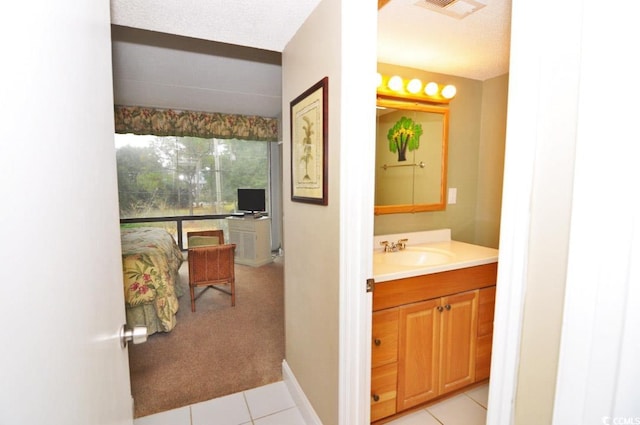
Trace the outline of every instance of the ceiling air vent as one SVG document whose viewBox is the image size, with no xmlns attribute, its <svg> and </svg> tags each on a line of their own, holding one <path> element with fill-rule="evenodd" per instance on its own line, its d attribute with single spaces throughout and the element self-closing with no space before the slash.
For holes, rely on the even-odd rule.
<svg viewBox="0 0 640 425">
<path fill-rule="evenodd" d="M 414 4 L 458 19 L 462 19 L 486 6 L 487 0 L 421 0 Z"/>
<path fill-rule="evenodd" d="M 456 2 L 456 0 L 424 0 L 425 2 L 430 4 L 436 7 L 442 8 L 447 6 L 451 4 L 452 3 Z"/>
</svg>

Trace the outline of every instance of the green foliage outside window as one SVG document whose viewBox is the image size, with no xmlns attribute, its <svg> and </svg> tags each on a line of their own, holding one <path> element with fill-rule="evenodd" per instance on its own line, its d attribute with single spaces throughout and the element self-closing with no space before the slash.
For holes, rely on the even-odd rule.
<svg viewBox="0 0 640 425">
<path fill-rule="evenodd" d="M 116 149 L 120 211 L 121 218 L 230 213 L 234 211 L 238 187 L 249 188 L 267 188 L 269 176 L 269 142 L 228 139 L 205 139 L 193 137 L 163 137 L 120 135 L 116 134 L 116 142 L 121 137 L 145 137 L 151 141 L 143 146 L 123 145 Z"/>
</svg>

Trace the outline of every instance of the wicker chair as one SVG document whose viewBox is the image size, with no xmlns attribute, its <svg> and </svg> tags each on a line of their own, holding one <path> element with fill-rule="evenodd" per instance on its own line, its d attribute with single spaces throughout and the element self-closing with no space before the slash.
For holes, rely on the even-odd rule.
<svg viewBox="0 0 640 425">
<path fill-rule="evenodd" d="M 235 306 L 235 270 L 234 266 L 235 244 L 225 244 L 222 230 L 188 232 L 187 236 L 189 243 L 188 250 L 189 284 L 192 312 L 195 312 L 195 302 L 207 289 L 212 288 L 231 296 L 231 306 Z M 197 240 L 193 236 L 206 237 L 216 236 L 219 242 L 213 240 L 211 245 L 206 243 L 193 246 L 191 242 Z M 195 287 L 206 287 L 195 296 Z"/>
</svg>

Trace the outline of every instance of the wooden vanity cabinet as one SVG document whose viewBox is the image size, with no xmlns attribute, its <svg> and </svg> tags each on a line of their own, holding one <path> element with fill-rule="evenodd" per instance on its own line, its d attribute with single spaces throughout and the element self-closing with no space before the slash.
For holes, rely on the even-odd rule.
<svg viewBox="0 0 640 425">
<path fill-rule="evenodd" d="M 401 411 L 423 403 L 442 394 L 459 389 L 475 382 L 475 350 L 477 331 L 477 318 L 478 290 L 463 293 L 408 305 L 400 309 L 399 336 L 398 387 L 397 411 Z"/>
<path fill-rule="evenodd" d="M 376 283 L 373 295 L 371 422 L 377 421 L 416 406 L 447 393 L 460 389 L 488 377 L 489 371 L 497 263 L 390 281 Z"/>
</svg>

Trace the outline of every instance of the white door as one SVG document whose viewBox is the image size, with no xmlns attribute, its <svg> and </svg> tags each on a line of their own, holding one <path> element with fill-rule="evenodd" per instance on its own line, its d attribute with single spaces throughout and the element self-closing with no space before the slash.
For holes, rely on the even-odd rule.
<svg viewBox="0 0 640 425">
<path fill-rule="evenodd" d="M 118 332 L 124 321 L 113 122 L 109 1 L 94 2 L 26 0 L 8 5 L 7 18 L 0 29 L 3 63 L 0 69 L 0 284 L 0 339 L 0 424 L 46 424 L 55 425 L 132 424 L 132 412 L 127 351 L 120 347 Z"/>
</svg>

